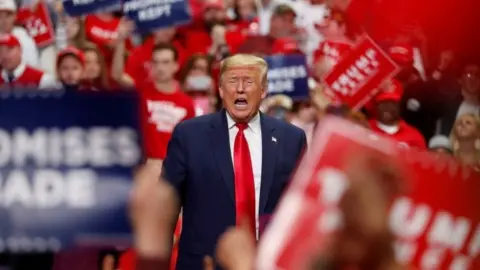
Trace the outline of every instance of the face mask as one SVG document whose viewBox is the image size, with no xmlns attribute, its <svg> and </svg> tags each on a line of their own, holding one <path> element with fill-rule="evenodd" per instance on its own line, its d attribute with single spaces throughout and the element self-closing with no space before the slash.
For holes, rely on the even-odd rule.
<svg viewBox="0 0 480 270">
<path fill-rule="evenodd" d="M 193 91 L 208 91 L 212 89 L 213 84 L 212 80 L 209 76 L 203 75 L 196 75 L 194 76 L 189 76 L 186 80 L 186 90 Z"/>
</svg>

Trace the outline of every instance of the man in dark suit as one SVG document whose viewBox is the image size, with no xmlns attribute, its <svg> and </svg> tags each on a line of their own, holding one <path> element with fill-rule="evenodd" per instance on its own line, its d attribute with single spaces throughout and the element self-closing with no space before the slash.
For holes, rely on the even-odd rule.
<svg viewBox="0 0 480 270">
<path fill-rule="evenodd" d="M 212 256 L 219 236 L 229 227 L 249 220 L 251 232 L 258 237 L 258 228 L 259 220 L 273 213 L 306 146 L 306 137 L 302 130 L 287 123 L 267 116 L 259 112 L 260 101 L 267 95 L 267 63 L 261 58 L 252 55 L 238 54 L 225 59 L 221 64 L 219 91 L 225 109 L 216 113 L 195 118 L 178 124 L 174 130 L 167 151 L 167 155 L 163 163 L 162 175 L 177 191 L 183 211 L 183 229 L 180 241 L 180 248 L 177 266 L 178 270 L 201 270 L 203 257 L 207 255 Z"/>
</svg>

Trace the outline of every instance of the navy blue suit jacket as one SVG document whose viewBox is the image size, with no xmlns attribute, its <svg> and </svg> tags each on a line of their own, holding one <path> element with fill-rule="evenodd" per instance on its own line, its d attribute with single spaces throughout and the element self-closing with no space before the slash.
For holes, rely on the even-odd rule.
<svg viewBox="0 0 480 270">
<path fill-rule="evenodd" d="M 167 155 L 163 163 L 162 176 L 173 185 L 178 193 L 183 209 L 183 225 L 177 264 L 177 270 L 201 270 L 203 257 L 208 254 L 213 257 L 217 240 L 228 227 L 235 225 L 235 207 L 234 174 L 230 151 L 228 127 L 225 109 L 219 112 L 199 117 L 179 123 L 174 130 L 167 149 Z M 283 192 L 286 188 L 292 172 L 295 168 L 306 146 L 306 138 L 303 130 L 280 120 L 261 114 L 260 119 L 262 138 L 262 168 L 259 210 L 259 216 L 272 214 Z"/>
</svg>

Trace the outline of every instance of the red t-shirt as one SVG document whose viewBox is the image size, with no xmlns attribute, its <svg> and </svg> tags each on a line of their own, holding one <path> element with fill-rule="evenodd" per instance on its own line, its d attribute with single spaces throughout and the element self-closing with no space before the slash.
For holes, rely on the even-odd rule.
<svg viewBox="0 0 480 270">
<path fill-rule="evenodd" d="M 164 159 L 166 155 L 167 146 L 172 134 L 174 127 L 181 121 L 195 117 L 195 110 L 193 100 L 187 95 L 179 89 L 172 93 L 164 93 L 158 90 L 151 80 L 136 86 L 140 93 L 141 119 L 142 123 L 145 154 L 147 158 Z"/>
<path fill-rule="evenodd" d="M 380 134 L 388 136 L 398 141 L 400 145 L 411 147 L 422 149 L 426 149 L 426 143 L 424 138 L 422 134 L 415 128 L 402 120 L 400 121 L 398 130 L 396 133 L 392 134 L 387 133 L 378 127 L 378 122 L 375 120 L 370 120 L 369 123 L 372 130 Z"/>
</svg>

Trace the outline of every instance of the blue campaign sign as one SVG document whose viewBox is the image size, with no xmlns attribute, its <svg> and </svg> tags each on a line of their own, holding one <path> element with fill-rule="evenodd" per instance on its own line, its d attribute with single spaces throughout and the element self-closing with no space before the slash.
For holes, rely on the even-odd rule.
<svg viewBox="0 0 480 270">
<path fill-rule="evenodd" d="M 106 11 L 121 7 L 122 0 L 63 0 L 63 6 L 67 14 L 71 16 L 81 16 L 90 14 L 96 12 L 102 11 Z"/>
<path fill-rule="evenodd" d="M 34 92 L 24 92 L 18 96 L 0 96 L 0 250 L 37 252 L 46 251 L 54 251 L 74 245 L 108 244 L 128 244 L 131 239 L 127 208 L 128 196 L 132 181 L 132 170 L 140 163 L 142 156 L 139 128 L 137 98 L 135 92 L 79 93 L 47 92 L 38 90 Z"/>
<path fill-rule="evenodd" d="M 308 77 L 306 57 L 300 54 L 298 55 L 278 55 L 268 56 L 264 59 L 267 61 L 269 67 L 268 74 L 268 95 L 279 94 L 283 94 L 289 96 L 294 99 L 301 99 L 309 96 Z"/>
<path fill-rule="evenodd" d="M 126 15 L 135 22 L 138 33 L 145 33 L 153 30 L 186 23 L 191 22 L 191 12 L 187 0 L 125 0 L 123 6 L 123 10 Z"/>
</svg>

